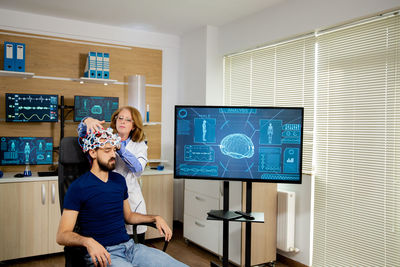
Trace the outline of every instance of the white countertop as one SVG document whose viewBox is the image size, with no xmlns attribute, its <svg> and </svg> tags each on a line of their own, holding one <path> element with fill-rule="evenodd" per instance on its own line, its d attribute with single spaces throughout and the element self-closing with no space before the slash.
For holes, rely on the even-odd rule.
<svg viewBox="0 0 400 267">
<path fill-rule="evenodd" d="M 32 172 L 32 176 L 28 177 L 15 177 L 13 176 L 19 172 L 7 172 L 5 173 L 4 173 L 2 178 L 0 178 L 0 183 L 4 183 L 23 182 L 44 181 L 56 181 L 58 180 L 58 176 L 49 176 L 39 177 L 37 173 L 38 172 Z M 173 174 L 173 170 L 165 169 L 161 171 L 152 169 L 146 168 L 142 175 L 142 176 L 149 175 L 160 175 Z"/>
</svg>

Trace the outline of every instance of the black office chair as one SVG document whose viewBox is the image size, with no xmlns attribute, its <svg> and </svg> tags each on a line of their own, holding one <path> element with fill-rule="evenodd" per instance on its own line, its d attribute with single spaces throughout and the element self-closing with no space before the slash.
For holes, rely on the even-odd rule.
<svg viewBox="0 0 400 267">
<path fill-rule="evenodd" d="M 76 179 L 86 172 L 90 170 L 90 166 L 87 158 L 83 152 L 78 142 L 78 137 L 64 137 L 60 143 L 58 172 L 59 198 L 61 210 L 62 213 L 63 207 L 64 197 L 70 184 Z M 86 247 L 65 247 L 64 250 L 66 263 L 65 267 L 74 267 L 87 266 L 84 257 L 87 253 Z M 136 233 L 136 229 L 137 225 L 133 225 L 133 238 L 135 243 L 138 243 L 138 239 Z M 144 223 L 140 225 L 146 225 L 155 228 L 157 227 L 154 223 Z M 165 252 L 168 245 L 167 240 L 164 244 L 163 251 Z M 79 233 L 79 226 L 76 224 L 74 231 Z"/>
</svg>

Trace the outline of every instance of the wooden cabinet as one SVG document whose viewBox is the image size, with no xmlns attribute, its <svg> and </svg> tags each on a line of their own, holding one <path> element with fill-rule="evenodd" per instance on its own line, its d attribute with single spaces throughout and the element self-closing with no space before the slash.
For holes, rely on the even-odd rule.
<svg viewBox="0 0 400 267">
<path fill-rule="evenodd" d="M 142 193 L 146 204 L 147 214 L 158 215 L 162 216 L 165 220 L 171 229 L 173 229 L 173 178 L 172 174 L 158 174 L 155 171 L 154 174 L 149 175 L 145 174 L 140 178 L 142 182 Z M 162 237 L 156 229 L 149 227 L 147 231 L 144 238 L 149 239 Z"/>
<path fill-rule="evenodd" d="M 60 217 L 60 212 L 56 181 L 37 181 L 33 182 L 20 182 L 0 183 L 0 237 L 0 261 L 5 260 L 51 253 L 62 251 L 62 247 L 56 244 L 55 237 Z"/>
</svg>

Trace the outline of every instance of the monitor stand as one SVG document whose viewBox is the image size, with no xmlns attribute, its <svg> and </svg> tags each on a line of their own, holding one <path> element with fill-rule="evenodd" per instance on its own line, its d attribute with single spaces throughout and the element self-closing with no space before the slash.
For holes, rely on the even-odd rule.
<svg viewBox="0 0 400 267">
<path fill-rule="evenodd" d="M 236 213 L 229 210 L 229 182 L 224 180 L 223 210 L 212 210 L 206 214 L 209 215 L 207 219 L 212 220 L 223 220 L 223 248 L 222 267 L 229 267 L 229 221 L 245 222 L 246 226 L 245 237 L 245 266 L 250 267 L 251 261 L 251 222 L 264 222 L 263 213 L 262 216 L 262 220 L 247 219 Z M 246 213 L 251 215 L 252 203 L 252 182 L 246 182 Z M 217 263 L 211 261 L 210 266 L 213 267 L 220 267 Z"/>
</svg>

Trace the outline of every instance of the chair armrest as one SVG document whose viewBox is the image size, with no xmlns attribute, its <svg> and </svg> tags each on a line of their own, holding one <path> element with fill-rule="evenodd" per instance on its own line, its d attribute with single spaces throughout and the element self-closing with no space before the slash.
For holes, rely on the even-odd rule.
<svg viewBox="0 0 400 267">
<path fill-rule="evenodd" d="M 133 232 L 134 243 L 138 243 L 137 230 L 137 226 L 140 225 L 148 226 L 153 228 L 157 229 L 156 224 L 153 222 L 147 222 L 149 223 L 132 224 Z M 165 252 L 169 243 L 169 241 L 165 241 L 164 244 L 162 251 Z"/>
</svg>

